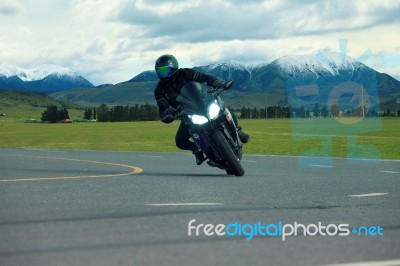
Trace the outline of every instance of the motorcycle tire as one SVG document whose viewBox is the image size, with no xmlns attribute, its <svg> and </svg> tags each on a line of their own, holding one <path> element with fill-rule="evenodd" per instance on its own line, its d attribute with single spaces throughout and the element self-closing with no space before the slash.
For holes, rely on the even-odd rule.
<svg viewBox="0 0 400 266">
<path fill-rule="evenodd" d="M 227 175 L 234 175 L 233 171 L 231 169 L 227 169 L 226 171 Z"/>
<path fill-rule="evenodd" d="M 230 146 L 224 136 L 222 132 L 218 130 L 212 137 L 213 141 L 217 145 L 222 156 L 226 161 L 231 171 L 236 176 L 243 176 L 245 172 L 238 159 Z"/>
</svg>

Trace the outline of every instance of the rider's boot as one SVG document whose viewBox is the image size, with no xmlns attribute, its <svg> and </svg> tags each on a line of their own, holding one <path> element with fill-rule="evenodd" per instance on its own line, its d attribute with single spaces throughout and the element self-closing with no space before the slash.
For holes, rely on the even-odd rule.
<svg viewBox="0 0 400 266">
<path fill-rule="evenodd" d="M 204 156 L 202 151 L 200 150 L 197 150 L 193 151 L 193 153 L 194 154 L 196 159 L 196 163 L 197 165 L 201 165 L 206 159 Z"/>
<path fill-rule="evenodd" d="M 237 127 L 238 131 L 238 135 L 242 143 L 248 143 L 250 139 L 250 136 L 244 132 L 242 130 L 241 126 L 239 126 Z"/>
</svg>

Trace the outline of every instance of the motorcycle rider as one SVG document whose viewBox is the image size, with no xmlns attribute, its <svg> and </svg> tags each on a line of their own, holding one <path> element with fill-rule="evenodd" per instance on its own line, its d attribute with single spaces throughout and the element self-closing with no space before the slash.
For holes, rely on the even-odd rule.
<svg viewBox="0 0 400 266">
<path fill-rule="evenodd" d="M 215 77 L 187 68 L 179 68 L 177 59 L 172 55 L 165 54 L 159 57 L 155 63 L 155 70 L 159 80 L 154 92 L 162 122 L 167 123 L 171 123 L 176 110 L 179 106 L 179 104 L 176 100 L 180 93 L 181 88 L 187 83 L 193 81 L 206 84 L 215 88 L 221 87 L 224 83 Z M 189 140 L 191 136 L 185 123 L 182 119 L 181 123 L 177 131 L 175 139 L 177 147 L 183 150 L 190 150 L 196 156 L 196 164 L 199 165 L 206 159 L 195 143 Z M 239 137 L 243 143 L 247 143 L 250 139 L 248 135 L 241 130 L 241 127 L 238 126 Z M 237 121 L 235 117 L 233 118 Z"/>
</svg>

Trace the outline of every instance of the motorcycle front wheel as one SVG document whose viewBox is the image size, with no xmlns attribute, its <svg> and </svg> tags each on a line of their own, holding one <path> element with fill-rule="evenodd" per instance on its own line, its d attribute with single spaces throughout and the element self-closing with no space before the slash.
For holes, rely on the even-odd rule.
<svg viewBox="0 0 400 266">
<path fill-rule="evenodd" d="M 223 158 L 227 163 L 229 167 L 229 172 L 227 171 L 228 175 L 231 171 L 235 176 L 243 176 L 245 172 L 234 152 L 228 143 L 225 137 L 222 132 L 218 130 L 219 131 L 215 132 L 212 138 L 214 142 L 218 148 Z"/>
</svg>

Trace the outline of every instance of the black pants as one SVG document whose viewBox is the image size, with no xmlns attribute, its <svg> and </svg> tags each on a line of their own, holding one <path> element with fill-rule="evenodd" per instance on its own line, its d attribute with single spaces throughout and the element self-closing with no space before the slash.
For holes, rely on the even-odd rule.
<svg viewBox="0 0 400 266">
<path fill-rule="evenodd" d="M 194 151 L 198 150 L 198 149 L 197 145 L 193 142 L 189 140 L 191 138 L 187 125 L 186 125 L 184 120 L 181 120 L 181 123 L 179 127 L 175 137 L 176 145 L 179 148 L 183 150 L 189 150 Z"/>
<path fill-rule="evenodd" d="M 181 149 L 184 150 L 191 150 L 192 152 L 198 150 L 198 148 L 196 144 L 190 140 L 191 137 L 187 126 L 184 120 L 181 120 L 181 123 L 177 131 L 175 138 L 176 146 Z M 237 127 L 238 126 L 238 122 L 234 112 L 231 111 L 231 115 Z"/>
</svg>

